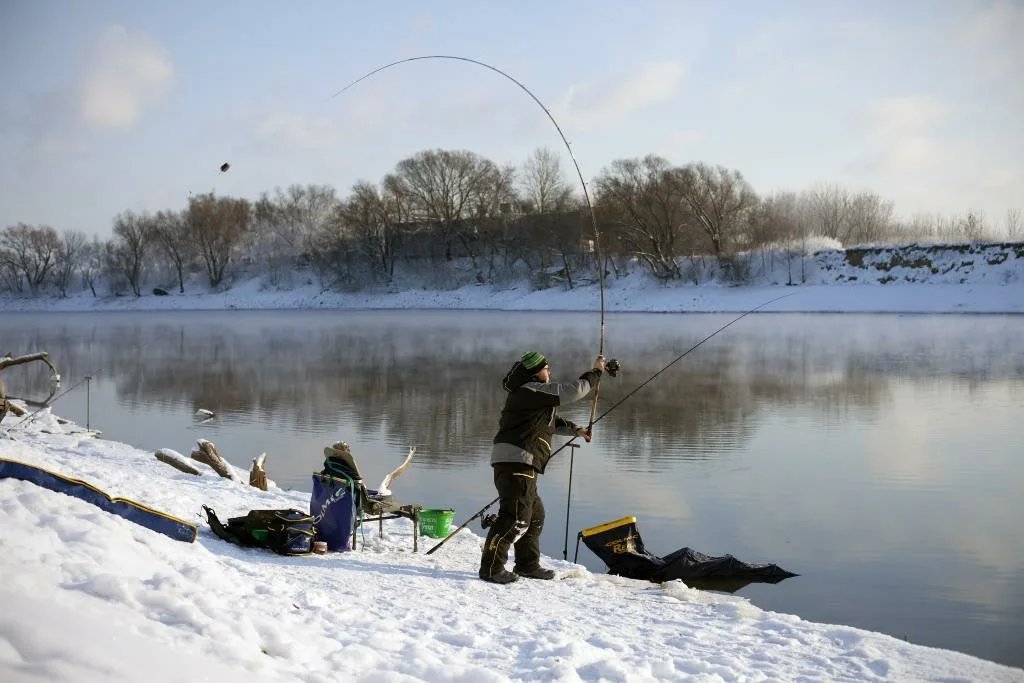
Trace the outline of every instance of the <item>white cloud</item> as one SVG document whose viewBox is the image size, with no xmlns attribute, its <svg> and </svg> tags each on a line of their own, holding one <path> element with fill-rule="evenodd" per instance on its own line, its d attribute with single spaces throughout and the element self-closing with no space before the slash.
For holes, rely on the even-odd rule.
<svg viewBox="0 0 1024 683">
<path fill-rule="evenodd" d="M 1008 0 L 998 0 L 987 5 L 964 24 L 959 37 L 961 42 L 976 52 L 978 68 L 985 76 L 1003 81 L 1006 88 L 1013 89 L 1019 94 L 1024 93 L 1024 84 L 1019 74 L 1024 60 L 1024 4 Z"/>
<path fill-rule="evenodd" d="M 129 127 L 138 121 L 146 108 L 160 101 L 170 89 L 174 76 L 174 66 L 166 50 L 146 33 L 128 30 L 121 25 L 112 25 L 103 30 L 87 59 L 79 90 L 79 113 L 86 122 L 98 126 L 114 128 Z"/>
<path fill-rule="evenodd" d="M 1014 154 L 1019 145 L 1019 138 L 1006 138 L 997 130 L 984 130 L 973 121 L 970 107 L 953 107 L 934 97 L 908 96 L 874 102 L 862 115 L 862 133 L 859 156 L 848 168 L 850 180 L 873 188 L 884 196 L 896 198 L 898 212 L 905 216 L 921 213 L 958 213 L 981 210 L 996 226 L 1009 209 L 1019 204 L 1019 188 L 1024 186 L 1024 173 Z"/>
<path fill-rule="evenodd" d="M 943 120 L 948 114 L 948 108 L 938 100 L 923 96 L 908 96 L 880 100 L 868 108 L 866 118 L 870 133 L 876 136 L 897 136 L 922 133 Z"/>
<path fill-rule="evenodd" d="M 573 121 L 573 128 L 578 130 L 606 127 L 622 124 L 629 116 L 651 105 L 669 100 L 675 95 L 686 75 L 686 67 L 678 62 L 659 62 L 645 64 L 632 73 L 620 73 L 608 78 L 579 85 L 572 86 L 557 108 L 564 117 Z"/>
<path fill-rule="evenodd" d="M 943 162 L 947 156 L 945 146 L 933 135 L 934 129 L 949 116 L 949 108 L 941 102 L 933 98 L 921 96 L 908 96 L 881 100 L 871 105 L 864 115 L 867 148 L 872 150 L 865 165 L 873 172 L 886 174 L 907 172 L 929 168 Z"/>
</svg>

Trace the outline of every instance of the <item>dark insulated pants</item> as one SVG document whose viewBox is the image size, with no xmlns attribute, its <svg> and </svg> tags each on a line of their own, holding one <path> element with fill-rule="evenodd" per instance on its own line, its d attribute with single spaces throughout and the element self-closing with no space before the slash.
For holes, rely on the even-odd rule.
<svg viewBox="0 0 1024 683">
<path fill-rule="evenodd" d="M 537 474 L 535 470 L 518 465 L 493 465 L 495 486 L 499 495 L 499 508 L 496 520 L 489 529 L 485 542 L 481 560 L 480 576 L 486 578 L 499 573 L 505 569 L 510 546 L 515 545 L 515 569 L 524 572 L 532 571 L 540 567 L 540 550 L 539 541 L 545 518 L 544 507 L 537 490 Z"/>
</svg>

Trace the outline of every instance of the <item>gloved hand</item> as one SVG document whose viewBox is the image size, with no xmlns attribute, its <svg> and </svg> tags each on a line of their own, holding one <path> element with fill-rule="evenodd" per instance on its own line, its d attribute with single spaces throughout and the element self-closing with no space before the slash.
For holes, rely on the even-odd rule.
<svg viewBox="0 0 1024 683">
<path fill-rule="evenodd" d="M 587 443 L 591 442 L 592 436 L 592 430 L 584 427 L 578 427 L 575 432 L 578 437 L 582 437 Z"/>
<path fill-rule="evenodd" d="M 603 355 L 599 355 L 595 361 L 593 367 L 602 371 L 604 371 L 606 362 Z"/>
</svg>

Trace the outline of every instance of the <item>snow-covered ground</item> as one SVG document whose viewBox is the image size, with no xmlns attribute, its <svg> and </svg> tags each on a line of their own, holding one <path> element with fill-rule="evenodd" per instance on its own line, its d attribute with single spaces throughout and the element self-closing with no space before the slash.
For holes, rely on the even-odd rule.
<svg viewBox="0 0 1024 683">
<path fill-rule="evenodd" d="M 591 573 L 583 567 L 548 557 L 544 563 L 560 571 L 561 580 L 496 586 L 475 578 L 482 538 L 470 527 L 433 555 L 411 552 L 411 525 L 407 520 L 386 521 L 382 540 L 371 525 L 358 552 L 288 557 L 234 546 L 215 537 L 200 517 L 201 505 L 210 504 L 223 519 L 257 508 L 307 507 L 309 494 L 272 487 L 266 492 L 218 477 L 207 468 L 201 477 L 184 474 L 129 445 L 94 438 L 77 425 L 60 423 L 46 408 L 28 423 L 9 414 L 0 427 L 0 455 L 91 482 L 111 495 L 128 498 L 201 525 L 198 541 L 192 545 L 152 532 L 80 500 L 18 480 L 0 479 L 0 681 L 334 681 L 355 680 L 423 681 L 588 680 L 1024 681 L 1024 672 L 962 654 L 910 644 L 892 637 L 844 626 L 811 623 L 791 615 L 768 612 L 739 597 L 689 589 L 680 582 L 657 585 Z M 400 500 L 401 478 L 392 487 Z"/>
</svg>

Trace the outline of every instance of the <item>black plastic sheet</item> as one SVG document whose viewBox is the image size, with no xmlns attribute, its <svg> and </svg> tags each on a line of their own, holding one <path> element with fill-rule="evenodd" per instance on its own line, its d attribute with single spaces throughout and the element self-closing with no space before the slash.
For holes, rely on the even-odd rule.
<svg viewBox="0 0 1024 683">
<path fill-rule="evenodd" d="M 709 556 L 686 546 L 663 557 L 651 554 L 645 548 L 633 516 L 581 531 L 580 535 L 586 546 L 606 563 L 610 574 L 660 583 L 678 579 L 690 586 L 732 592 L 751 582 L 775 583 L 797 575 L 774 564 L 752 564 L 741 561 L 731 555 Z"/>
</svg>

